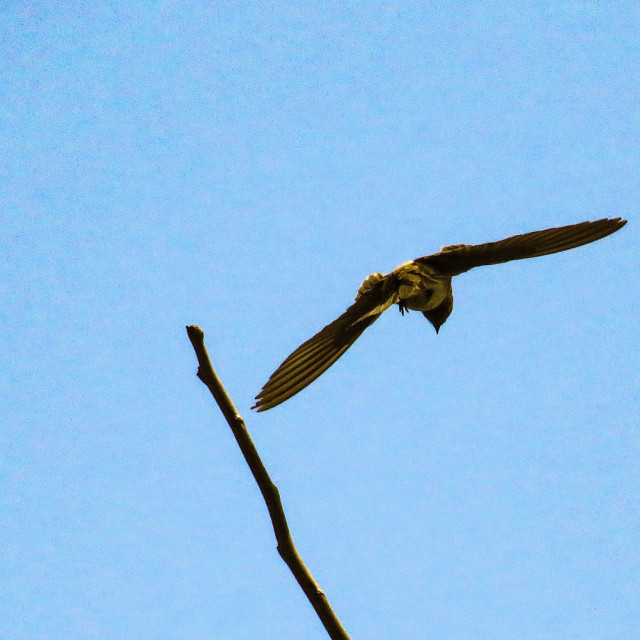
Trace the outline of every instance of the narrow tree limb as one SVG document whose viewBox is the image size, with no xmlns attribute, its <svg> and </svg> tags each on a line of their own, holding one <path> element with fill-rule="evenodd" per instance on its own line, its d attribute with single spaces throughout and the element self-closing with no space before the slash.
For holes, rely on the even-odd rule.
<svg viewBox="0 0 640 640">
<path fill-rule="evenodd" d="M 186 326 L 188 336 L 194 348 L 199 364 L 197 375 L 210 390 L 229 425 L 262 494 L 270 515 L 277 542 L 277 550 L 291 571 L 313 607 L 332 640 L 349 640 L 349 637 L 330 606 L 326 597 L 298 554 L 290 533 L 277 487 L 271 480 L 261 460 L 244 422 L 225 390 L 213 368 L 204 343 L 204 331 L 196 325 Z"/>
</svg>

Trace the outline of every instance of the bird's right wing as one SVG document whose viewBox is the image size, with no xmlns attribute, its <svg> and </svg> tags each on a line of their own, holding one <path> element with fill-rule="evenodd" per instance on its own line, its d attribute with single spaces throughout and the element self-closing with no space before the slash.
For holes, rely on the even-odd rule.
<svg viewBox="0 0 640 640">
<path fill-rule="evenodd" d="M 625 225 L 627 221 L 616 218 L 581 223 L 517 235 L 500 241 L 474 245 L 456 245 L 445 247 L 438 253 L 420 258 L 414 262 L 431 264 L 443 274 L 449 276 L 455 276 L 477 266 L 496 264 L 518 259 L 530 258 L 568 250 L 595 241 L 613 233 Z"/>
<path fill-rule="evenodd" d="M 343 355 L 368 326 L 372 324 L 387 309 L 397 300 L 397 289 L 396 278 L 392 273 L 387 276 L 382 276 L 363 291 L 363 286 L 355 302 L 339 317 L 310 339 L 298 347 L 273 373 L 256 398 L 256 403 L 252 408 L 260 412 L 276 406 L 296 394 L 316 379 Z"/>
</svg>

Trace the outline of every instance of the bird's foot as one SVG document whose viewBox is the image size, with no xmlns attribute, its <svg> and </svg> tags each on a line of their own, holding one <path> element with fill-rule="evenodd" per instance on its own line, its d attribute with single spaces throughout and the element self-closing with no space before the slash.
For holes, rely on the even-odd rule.
<svg viewBox="0 0 640 640">
<path fill-rule="evenodd" d="M 405 310 L 408 314 L 409 311 L 409 309 L 407 306 L 404 301 L 400 301 L 398 304 L 399 309 L 402 315 L 404 316 Z"/>
</svg>

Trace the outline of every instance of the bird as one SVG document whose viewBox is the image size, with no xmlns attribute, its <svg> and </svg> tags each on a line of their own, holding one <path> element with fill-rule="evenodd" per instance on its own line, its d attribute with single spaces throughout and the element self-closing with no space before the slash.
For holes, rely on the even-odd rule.
<svg viewBox="0 0 640 640">
<path fill-rule="evenodd" d="M 368 326 L 374 323 L 386 309 L 397 303 L 402 315 L 410 310 L 420 311 L 438 332 L 453 310 L 452 278 L 476 267 L 541 256 L 564 251 L 596 241 L 621 229 L 628 222 L 619 218 L 585 222 L 516 235 L 499 241 L 474 245 L 458 244 L 445 246 L 438 252 L 402 264 L 388 274 L 372 273 L 360 285 L 354 303 L 341 315 L 291 353 L 274 372 L 255 399 L 254 409 L 260 412 L 273 408 L 296 394 L 313 382 L 343 355 Z"/>
</svg>

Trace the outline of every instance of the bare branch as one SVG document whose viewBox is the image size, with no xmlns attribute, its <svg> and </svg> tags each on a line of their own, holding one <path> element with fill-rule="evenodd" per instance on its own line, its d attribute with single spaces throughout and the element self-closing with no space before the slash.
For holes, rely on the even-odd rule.
<svg viewBox="0 0 640 640">
<path fill-rule="evenodd" d="M 326 597 L 298 554 L 290 533 L 277 487 L 271 480 L 261 460 L 244 422 L 225 390 L 213 368 L 204 343 L 204 331 L 195 325 L 185 327 L 196 354 L 199 365 L 197 376 L 208 387 L 227 421 L 264 498 L 271 519 L 277 542 L 277 550 L 291 571 L 313 607 L 332 640 L 349 640 L 349 637 L 330 606 Z"/>
</svg>

